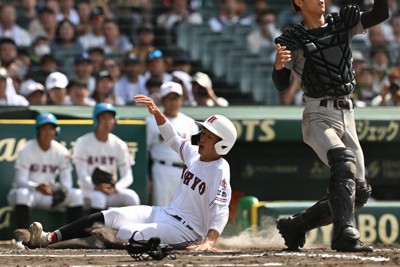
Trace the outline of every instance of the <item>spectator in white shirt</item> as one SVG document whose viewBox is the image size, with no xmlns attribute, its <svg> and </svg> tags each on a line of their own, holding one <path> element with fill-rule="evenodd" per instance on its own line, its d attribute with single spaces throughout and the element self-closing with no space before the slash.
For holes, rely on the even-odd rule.
<svg viewBox="0 0 400 267">
<path fill-rule="evenodd" d="M 119 105 L 123 105 L 134 104 L 134 99 L 133 97 L 137 94 L 147 94 L 145 87 L 145 80 L 142 74 L 141 66 L 141 62 L 138 56 L 133 54 L 128 54 L 124 60 L 122 69 L 124 74 L 120 77 L 115 84 L 114 89 L 116 104 Z"/>
<path fill-rule="evenodd" d="M 4 4 L 0 6 L 0 37 L 6 37 L 10 38 L 14 40 L 17 46 L 28 47 L 31 43 L 31 38 L 27 30 L 24 29 L 16 24 L 16 17 L 17 19 L 16 11 L 14 6 L 10 4 Z"/>
<path fill-rule="evenodd" d="M 104 24 L 105 16 L 103 11 L 101 7 L 96 7 L 91 11 L 90 18 L 90 29 L 88 32 L 81 36 L 79 38 L 80 43 L 81 43 L 85 50 L 87 50 L 93 47 L 103 47 L 105 43 L 104 30 Z"/>
<path fill-rule="evenodd" d="M 74 25 L 78 25 L 80 23 L 79 16 L 74 6 L 75 1 L 73 0 L 60 0 L 58 1 L 60 10 L 59 11 L 56 16 L 57 17 L 57 21 L 61 21 L 65 19 L 67 19 L 71 21 Z"/>
</svg>

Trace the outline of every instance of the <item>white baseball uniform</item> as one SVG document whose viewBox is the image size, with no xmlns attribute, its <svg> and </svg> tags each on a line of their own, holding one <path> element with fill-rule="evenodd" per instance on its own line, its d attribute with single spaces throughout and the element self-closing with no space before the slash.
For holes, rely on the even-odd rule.
<svg viewBox="0 0 400 267">
<path fill-rule="evenodd" d="M 197 146 L 193 146 L 189 141 L 179 136 L 173 129 L 169 121 L 159 127 L 161 134 L 168 145 L 181 156 L 186 166 L 181 176 L 181 181 L 173 198 L 169 204 L 163 207 L 153 206 L 135 206 L 111 209 L 104 211 L 105 225 L 118 230 L 116 238 L 123 240 L 128 240 L 136 230 L 141 232 L 135 236 L 135 240 L 147 240 L 152 237 L 156 236 L 160 237 L 162 243 L 185 247 L 191 244 L 198 244 L 204 239 L 211 228 L 221 234 L 228 220 L 229 210 L 229 203 L 231 198 L 230 175 L 230 166 L 224 158 L 209 162 L 201 161 Z"/>
<path fill-rule="evenodd" d="M 180 182 L 180 178 L 184 165 L 180 156 L 172 149 L 167 145 L 161 136 L 156 122 L 153 115 L 146 118 L 147 132 L 147 147 L 153 163 L 151 169 L 151 173 L 153 186 L 152 203 L 153 205 L 162 206 L 166 205 L 172 198 Z M 191 136 L 199 132 L 199 130 L 193 119 L 179 112 L 176 118 L 167 117 L 174 128 L 182 138 L 190 140 Z"/>
<path fill-rule="evenodd" d="M 106 142 L 103 142 L 97 139 L 94 132 L 90 132 L 78 138 L 74 147 L 73 158 L 78 178 L 78 183 L 83 193 L 84 198 L 90 200 L 90 207 L 96 209 L 105 209 L 111 207 L 116 207 L 140 204 L 140 199 L 136 192 L 128 188 L 133 182 L 133 176 L 131 166 L 134 166 L 134 160 L 129 152 L 127 144 L 114 134 L 110 133 Z M 111 195 L 107 195 L 103 192 L 94 190 L 94 186 L 91 175 L 96 167 L 102 167 L 114 174 L 116 179 L 119 172 L 119 178 L 115 184 L 117 192 Z"/>
<path fill-rule="evenodd" d="M 10 205 L 25 205 L 34 208 L 45 209 L 51 209 L 53 198 L 49 195 L 45 195 L 35 189 L 40 183 L 47 183 L 56 187 L 56 179 L 59 175 L 59 183 L 63 188 L 67 189 L 67 196 L 63 202 L 56 206 L 56 208 L 63 207 L 74 207 L 83 205 L 83 200 L 81 191 L 77 188 L 73 188 L 72 169 L 70 154 L 68 150 L 62 145 L 53 139 L 50 148 L 46 151 L 42 150 L 39 145 L 37 139 L 33 139 L 28 141 L 24 147 L 19 153 L 15 162 L 15 177 L 13 185 L 8 197 Z"/>
</svg>

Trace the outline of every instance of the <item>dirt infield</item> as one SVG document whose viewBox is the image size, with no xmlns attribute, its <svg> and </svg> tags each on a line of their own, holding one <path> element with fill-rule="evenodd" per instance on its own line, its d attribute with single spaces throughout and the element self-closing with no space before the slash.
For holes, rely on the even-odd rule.
<svg viewBox="0 0 400 267">
<path fill-rule="evenodd" d="M 283 240 L 276 230 L 267 233 L 260 233 L 256 237 L 249 231 L 243 232 L 239 235 L 220 238 L 216 246 L 219 252 L 196 252 L 184 250 L 173 251 L 174 259 L 168 258 L 158 261 L 149 259 L 137 261 L 130 256 L 126 250 L 106 248 L 105 243 L 99 240 L 99 236 L 83 240 L 77 239 L 54 244 L 51 248 L 33 249 L 0 248 L 0 266 L 122 266 L 202 266 L 206 267 L 249 266 L 370 266 L 400 266 L 400 244 L 383 245 L 374 243 L 375 253 L 337 253 L 325 245 L 306 244 L 305 248 L 298 252 L 288 252 L 284 250 Z M 109 229 L 100 228 L 105 235 L 111 233 Z"/>
<path fill-rule="evenodd" d="M 213 253 L 181 251 L 175 251 L 176 259 L 172 259 L 166 258 L 160 261 L 150 260 L 137 261 L 130 257 L 126 251 L 122 250 L 94 249 L 42 249 L 28 250 L 0 249 L 0 266 L 92 266 L 96 265 L 105 266 L 205 266 L 211 267 L 214 266 L 359 266 L 397 266 L 400 264 L 399 249 L 391 248 L 382 248 L 373 253 L 337 253 L 328 249 L 305 249 L 300 252 L 286 252 L 279 249 L 266 248 L 268 249 L 249 249 L 237 251 L 224 251 Z"/>
</svg>

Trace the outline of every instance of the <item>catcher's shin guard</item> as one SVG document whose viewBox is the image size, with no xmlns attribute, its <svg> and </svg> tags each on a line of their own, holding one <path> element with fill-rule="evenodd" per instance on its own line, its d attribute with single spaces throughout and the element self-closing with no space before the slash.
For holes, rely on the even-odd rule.
<svg viewBox="0 0 400 267">
<path fill-rule="evenodd" d="M 333 231 L 331 248 L 340 251 L 350 251 L 354 252 L 363 251 L 372 251 L 371 247 L 365 247 L 363 243 L 359 240 L 360 235 L 358 231 L 354 226 L 355 185 L 356 161 L 354 153 L 350 150 L 346 148 L 336 148 L 328 151 L 328 158 L 331 169 L 331 175 L 328 190 L 328 201 L 331 212 L 333 223 Z"/>
</svg>

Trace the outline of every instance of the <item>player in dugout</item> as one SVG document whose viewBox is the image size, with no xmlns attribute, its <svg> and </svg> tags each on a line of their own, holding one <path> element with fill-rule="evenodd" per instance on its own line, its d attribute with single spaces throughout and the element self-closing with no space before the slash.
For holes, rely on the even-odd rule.
<svg viewBox="0 0 400 267">
<path fill-rule="evenodd" d="M 87 216 L 51 232 L 45 232 L 39 222 L 31 223 L 29 247 L 46 247 L 59 241 L 87 237 L 91 235 L 90 229 L 96 222 L 116 230 L 116 239 L 127 242 L 137 230 L 141 233 L 134 236 L 143 239 L 138 241 L 146 241 L 154 237 L 159 237 L 162 243 L 170 245 L 176 248 L 183 248 L 200 251 L 207 250 L 215 250 L 214 245 L 224 228 L 228 220 L 230 198 L 231 200 L 230 167 L 228 163 L 222 156 L 228 153 L 236 141 L 237 133 L 234 124 L 227 118 L 221 115 L 215 115 L 211 116 L 203 122 L 196 122 L 202 130 L 192 137 L 192 142 L 179 136 L 176 131 L 151 98 L 143 95 L 135 95 L 135 101 L 148 107 L 149 113 L 154 115 L 161 134 L 168 145 L 180 155 L 185 165 L 182 174 L 181 182 L 172 200 L 165 207 L 141 205 L 107 209 Z"/>
<path fill-rule="evenodd" d="M 355 87 L 355 77 L 352 62 L 351 41 L 354 35 L 364 33 L 368 29 L 386 20 L 389 16 L 387 0 L 375 0 L 371 10 L 362 12 L 358 6 L 353 4 L 346 5 L 337 13 L 325 14 L 325 0 L 292 0 L 293 7 L 303 15 L 303 22 L 290 27 L 279 37 L 275 40 L 277 51 L 274 64 L 273 79 L 278 90 L 284 90 L 288 87 L 291 73 L 297 75 L 301 78 L 304 108 L 302 125 L 304 142 L 311 146 L 323 162 L 330 167 L 330 176 L 327 196 L 319 201 L 313 206 L 295 215 L 278 219 L 277 226 L 289 250 L 297 250 L 305 245 L 306 232 L 319 227 L 333 223 L 333 233 L 331 243 L 331 248 L 337 251 L 350 252 L 372 252 L 373 248 L 364 244 L 360 239 L 360 232 L 355 228 L 354 217 L 354 210 L 360 209 L 367 201 L 371 193 L 371 187 L 367 183 L 365 178 L 364 157 L 358 138 L 355 123 L 353 105 L 350 96 Z"/>
</svg>

